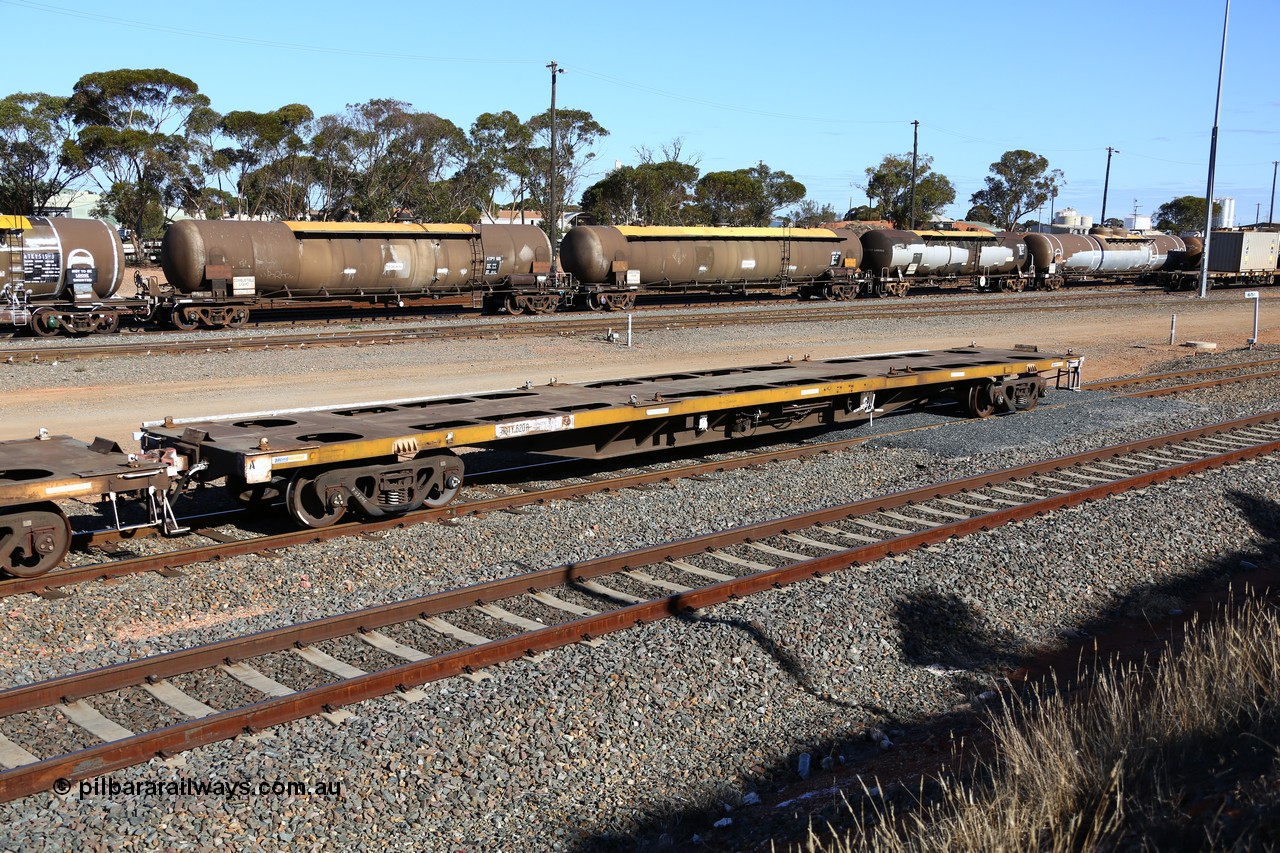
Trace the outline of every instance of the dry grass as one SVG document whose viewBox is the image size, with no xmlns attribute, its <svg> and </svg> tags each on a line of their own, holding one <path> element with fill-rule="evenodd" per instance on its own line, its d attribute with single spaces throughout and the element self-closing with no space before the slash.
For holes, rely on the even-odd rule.
<svg viewBox="0 0 1280 853">
<path fill-rule="evenodd" d="M 1211 624 L 1190 623 L 1181 649 L 1171 649 L 1151 665 L 1107 665 L 1066 693 L 1053 683 L 1007 703 L 992 722 L 996 758 L 962 783 L 952 778 L 927 786 L 931 792 L 901 810 L 882 804 L 854 831 L 835 841 L 812 836 L 806 849 L 826 853 L 853 851 L 1033 851 L 1205 849 L 1220 850 L 1280 850 L 1280 618 L 1273 604 L 1252 599 Z M 857 796 L 863 802 L 881 802 L 870 796 Z"/>
</svg>

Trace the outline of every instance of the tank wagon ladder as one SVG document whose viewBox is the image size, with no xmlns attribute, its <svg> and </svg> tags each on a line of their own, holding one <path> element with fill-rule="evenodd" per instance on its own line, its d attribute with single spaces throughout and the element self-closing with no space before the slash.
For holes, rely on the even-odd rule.
<svg viewBox="0 0 1280 853">
<path fill-rule="evenodd" d="M 29 304 L 31 295 L 24 285 L 23 255 L 24 251 L 24 231 L 14 222 L 5 222 L 0 234 L 1 245 L 6 256 L 3 286 L 0 289 L 0 322 L 18 327 L 26 327 L 30 325 L 31 313 Z"/>
</svg>

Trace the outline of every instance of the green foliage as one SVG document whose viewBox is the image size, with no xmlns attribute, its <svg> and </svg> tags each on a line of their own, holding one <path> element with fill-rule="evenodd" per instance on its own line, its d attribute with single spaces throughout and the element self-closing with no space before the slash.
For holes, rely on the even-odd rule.
<svg viewBox="0 0 1280 853">
<path fill-rule="evenodd" d="M 909 153 L 904 155 L 887 155 L 878 166 L 866 168 L 867 183 L 862 187 L 884 218 L 894 222 L 899 228 L 908 228 L 911 220 L 911 175 L 912 157 Z M 955 190 L 949 179 L 932 171 L 933 156 L 924 154 L 917 157 L 915 196 L 915 221 L 918 226 L 938 214 L 955 199 Z"/>
<path fill-rule="evenodd" d="M 1154 225 L 1157 229 L 1174 233 L 1195 232 L 1203 232 L 1206 224 L 1206 203 L 1204 198 L 1188 195 L 1175 198 L 1159 206 L 1154 213 Z M 1220 213 L 1220 205 L 1215 202 L 1212 208 L 1215 214 Z"/>
<path fill-rule="evenodd" d="M 556 113 L 555 198 L 555 209 L 562 212 L 566 207 L 565 200 L 575 196 L 575 190 L 587 166 L 596 156 L 590 148 L 600 138 L 608 135 L 608 131 L 596 121 L 588 110 L 558 109 Z M 551 119 L 549 110 L 529 119 L 527 124 L 534 137 L 534 143 L 526 150 L 524 167 L 530 199 L 546 213 L 550 212 L 551 195 L 547 181 L 551 173 Z M 559 240 L 558 229 L 548 216 L 542 225 L 554 244 Z"/>
<path fill-rule="evenodd" d="M 88 171 L 88 166 L 67 148 L 75 133 L 66 99 L 41 93 L 19 93 L 0 100 L 0 212 L 26 215 L 33 214 L 45 207 L 51 198 L 64 190 Z"/>
<path fill-rule="evenodd" d="M 1020 218 L 1041 205 L 1065 185 L 1061 170 L 1055 169 L 1050 172 L 1047 159 L 1030 151 L 1019 149 L 1005 152 L 997 162 L 990 164 L 991 174 L 985 180 L 985 187 L 972 195 L 970 200 L 973 205 L 985 207 L 991 213 L 988 221 L 1011 231 Z"/>
<path fill-rule="evenodd" d="M 994 223 L 995 215 L 985 204 L 978 204 L 971 207 L 965 215 L 965 220 L 986 223 Z"/>
<path fill-rule="evenodd" d="M 829 203 L 821 206 L 811 200 L 804 198 L 788 217 L 789 224 L 795 227 L 806 228 L 819 227 L 826 223 L 833 222 L 838 218 L 835 210 Z"/>
<path fill-rule="evenodd" d="M 157 236 L 157 229 L 148 226 L 153 209 L 187 205 L 200 197 L 202 188 L 199 170 L 191 163 L 196 138 L 208 130 L 217 117 L 193 81 L 163 69 L 122 69 L 84 75 L 76 84 L 68 105 L 72 115 L 81 128 L 77 141 L 80 157 L 104 175 L 107 189 L 99 206 L 142 237 Z"/>
<path fill-rule="evenodd" d="M 683 225 L 697 215 L 689 209 L 699 170 L 695 165 L 671 161 L 656 163 L 643 163 L 636 167 L 622 166 L 586 190 L 582 198 L 582 209 L 595 223 L 610 224 Z"/>
<path fill-rule="evenodd" d="M 771 170 L 766 164 L 760 163 L 748 169 L 707 173 L 697 183 L 695 194 L 703 222 L 714 225 L 747 226 L 768 226 L 780 208 L 799 202 L 805 195 L 805 187 L 786 172 Z"/>
</svg>

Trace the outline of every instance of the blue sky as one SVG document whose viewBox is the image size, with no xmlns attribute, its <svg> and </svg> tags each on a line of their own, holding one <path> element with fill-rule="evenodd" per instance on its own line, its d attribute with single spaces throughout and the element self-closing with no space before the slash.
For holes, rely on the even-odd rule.
<svg viewBox="0 0 1280 853">
<path fill-rule="evenodd" d="M 550 93 L 548 61 L 560 62 L 558 105 L 588 111 L 611 133 L 599 144 L 590 183 L 618 162 L 634 165 L 640 146 L 656 150 L 678 137 L 704 172 L 764 163 L 798 177 L 814 200 L 839 209 L 865 202 L 863 171 L 889 153 L 910 152 L 913 118 L 920 121 L 920 148 L 957 187 L 950 215 L 963 215 L 993 162 L 1007 149 L 1030 148 L 1064 171 L 1067 185 L 1056 205 L 1098 217 L 1108 146 L 1114 147 L 1107 215 L 1152 211 L 1175 195 L 1204 195 L 1222 31 L 1223 0 L 1172 0 L 954 3 L 923 0 L 907 3 L 860 0 L 824 4 L 652 2 L 623 4 L 599 2 L 313 2 L 0 0 L 6 50 L 0 96 L 24 90 L 68 94 L 81 74 L 118 68 L 162 67 L 193 79 L 218 111 L 267 110 L 297 101 L 321 115 L 376 98 L 397 98 L 467 128 L 479 113 L 509 109 L 524 118 L 547 109 Z M 1237 223 L 1268 216 L 1274 160 L 1280 159 L 1280 87 L 1276 86 L 1280 0 L 1235 0 L 1231 6 L 1214 194 L 1237 199 Z"/>
</svg>

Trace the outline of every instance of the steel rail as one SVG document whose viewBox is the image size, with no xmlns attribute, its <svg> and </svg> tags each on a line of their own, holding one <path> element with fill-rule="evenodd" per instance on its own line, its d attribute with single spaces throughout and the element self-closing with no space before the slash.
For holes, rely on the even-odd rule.
<svg viewBox="0 0 1280 853">
<path fill-rule="evenodd" d="M 1231 463 L 1280 451 L 1280 439 L 1269 440 L 1040 498 L 860 546 L 653 599 L 304 690 L 23 765 L 0 773 L 0 801 L 7 801 L 97 775 L 192 748 L 485 667 L 710 606 L 950 539 Z M 162 680 L 166 678 L 342 636 L 557 587 L 573 585 L 613 573 L 876 512 L 1138 452 L 1280 421 L 1280 411 L 1132 442 L 702 536 L 580 562 L 223 641 L 0 691 L 0 717 Z"/>
<path fill-rule="evenodd" d="M 1253 361 L 1204 367 L 1118 379 L 1099 380 L 1081 384 L 1081 390 L 1092 391 L 1110 390 L 1153 382 L 1190 376 L 1210 374 L 1274 365 L 1280 362 L 1280 357 Z"/>
<path fill-rule="evenodd" d="M 61 346 L 24 346 L 0 348 L 0 362 L 14 363 L 126 356 L 282 348 L 302 349 L 325 346 L 371 346 L 439 339 L 466 339 L 526 335 L 572 336 L 605 334 L 609 329 L 617 329 L 626 316 L 618 314 L 592 314 L 569 318 L 550 316 L 512 320 L 448 322 L 401 329 L 230 336 L 202 334 L 198 337 L 174 341 L 107 343 L 85 341 Z M 642 312 L 632 318 L 633 331 L 642 332 L 680 328 L 702 328 L 724 326 L 938 316 L 985 312 L 990 308 L 1018 307 L 1038 311 L 1057 311 L 1067 307 L 1080 310 L 1106 308 L 1095 304 L 1065 305 L 1053 303 L 1054 296 L 977 299 L 949 307 L 926 303 L 885 305 L 875 300 L 846 303 L 818 303 L 808 306 L 716 313 L 704 311 L 660 315 Z"/>
</svg>

